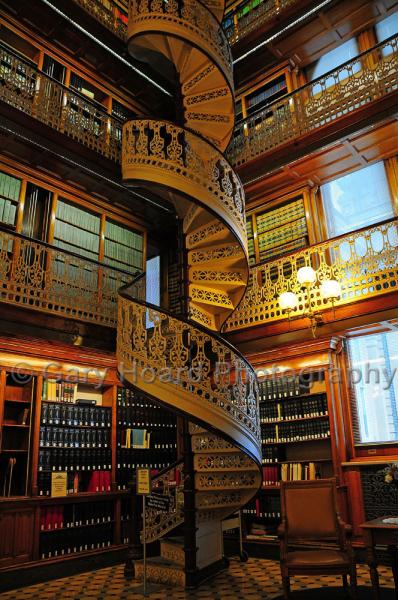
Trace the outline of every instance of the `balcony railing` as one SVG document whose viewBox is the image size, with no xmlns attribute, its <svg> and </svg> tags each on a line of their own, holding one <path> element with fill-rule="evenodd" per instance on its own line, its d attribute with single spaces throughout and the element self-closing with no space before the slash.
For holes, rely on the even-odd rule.
<svg viewBox="0 0 398 600">
<path fill-rule="evenodd" d="M 229 158 L 235 166 L 245 163 L 274 148 L 329 124 L 346 115 L 398 89 L 398 63 L 397 46 L 398 36 L 393 36 L 386 41 L 359 55 L 354 59 L 345 63 L 338 68 L 268 105 L 236 125 L 234 138 L 229 147 Z"/>
<path fill-rule="evenodd" d="M 0 43 L 0 99 L 17 109 L 22 111 L 54 129 L 63 133 L 111 160 L 119 162 L 121 158 L 121 142 L 123 122 L 107 113 L 101 106 L 84 95 L 65 86 L 56 80 L 37 69 L 36 65 L 25 60 L 6 46 Z"/>
<path fill-rule="evenodd" d="M 120 270 L 57 248 L 48 244 L 0 228 L 0 302 L 68 318 L 115 328 L 117 323 L 117 311 L 118 289 L 133 280 L 133 274 Z"/>
<path fill-rule="evenodd" d="M 127 39 L 127 23 L 122 20 L 121 14 L 117 6 L 111 1 L 105 2 L 102 0 L 74 0 L 74 2 L 78 4 L 87 12 L 108 29 L 124 41 Z"/>
<path fill-rule="evenodd" d="M 303 316 L 309 301 L 314 312 L 332 308 L 333 304 L 321 297 L 319 286 L 315 285 L 311 288 L 309 299 L 306 291 L 301 288 L 297 280 L 297 270 L 303 266 L 311 266 L 316 270 L 318 283 L 328 279 L 335 279 L 340 282 L 342 293 L 340 299 L 333 301 L 336 307 L 378 296 L 398 290 L 398 219 L 394 218 L 378 225 L 332 239 L 296 252 L 290 255 L 255 266 L 251 269 L 249 288 L 240 305 L 227 322 L 226 330 L 235 330 L 258 325 L 271 323 L 288 317 L 279 309 L 278 296 L 282 293 L 288 291 L 294 292 L 299 298 L 298 307 L 290 314 L 291 318 Z"/>
<path fill-rule="evenodd" d="M 299 0 L 248 0 L 245 5 L 240 7 L 237 11 L 228 15 L 223 27 L 227 37 L 231 45 L 235 44 L 252 32 L 259 29 L 267 23 L 283 13 L 287 9 L 295 4 L 299 4 Z"/>
</svg>

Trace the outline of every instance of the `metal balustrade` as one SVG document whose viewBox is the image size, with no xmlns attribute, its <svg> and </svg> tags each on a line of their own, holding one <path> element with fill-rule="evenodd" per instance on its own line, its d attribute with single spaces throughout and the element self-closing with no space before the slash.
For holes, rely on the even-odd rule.
<svg viewBox="0 0 398 600">
<path fill-rule="evenodd" d="M 118 7 L 110 0 L 104 2 L 103 0 L 73 0 L 76 4 L 80 5 L 83 9 L 113 33 L 124 41 L 127 39 L 127 24 L 121 20 Z"/>
<path fill-rule="evenodd" d="M 133 274 L 120 270 L 57 248 L 41 241 L 31 239 L 7 230 L 0 228 L 0 301 L 9 304 L 65 317 L 115 328 L 117 323 L 117 311 L 118 289 L 133 280 Z"/>
<path fill-rule="evenodd" d="M 237 123 L 233 140 L 229 146 L 228 157 L 234 166 L 242 165 L 271 150 L 331 123 L 344 116 L 389 94 L 398 89 L 398 59 L 397 50 L 398 36 L 393 36 L 386 41 L 359 55 L 354 59 L 343 64 L 336 69 L 271 103 L 247 118 Z"/>
<path fill-rule="evenodd" d="M 101 105 L 89 99 L 83 94 L 68 88 L 48 75 L 38 70 L 35 64 L 25 60 L 5 45 L 0 44 L 0 99 L 19 110 L 88 147 L 115 162 L 120 162 L 122 130 L 123 122 L 107 113 Z"/>
<path fill-rule="evenodd" d="M 398 290 L 398 219 L 396 218 L 375 226 L 335 238 L 251 268 L 248 289 L 240 305 L 226 323 L 226 330 L 230 331 L 286 319 L 287 315 L 279 307 L 278 298 L 281 293 L 289 291 L 293 292 L 299 297 L 298 307 L 291 313 L 290 318 L 302 316 L 305 312 L 309 302 L 314 312 L 332 308 L 332 301 L 322 298 L 318 285 L 311 286 L 309 298 L 306 290 L 301 288 L 297 278 L 297 271 L 303 266 L 310 266 L 315 269 L 318 283 L 328 279 L 335 279 L 340 283 L 342 291 L 341 297 L 333 302 L 336 307 L 393 292 Z"/>
<path fill-rule="evenodd" d="M 298 0 L 263 0 L 256 3 L 252 0 L 248 0 L 245 6 L 241 7 L 233 13 L 228 15 L 228 20 L 224 24 L 224 31 L 231 45 L 235 44 L 254 31 L 260 28 L 270 21 L 283 14 L 285 10 L 296 4 L 299 4 Z M 249 8 L 251 4 L 253 8 Z"/>
</svg>

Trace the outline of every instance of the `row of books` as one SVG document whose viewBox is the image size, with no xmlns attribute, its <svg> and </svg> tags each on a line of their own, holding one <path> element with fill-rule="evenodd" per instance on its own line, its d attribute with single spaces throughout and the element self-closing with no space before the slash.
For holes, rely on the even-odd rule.
<svg viewBox="0 0 398 600">
<path fill-rule="evenodd" d="M 275 402 L 262 403 L 260 406 L 260 419 L 261 423 L 266 423 L 272 421 L 281 421 L 324 416 L 328 416 L 328 407 L 326 394 L 314 396 L 284 402 L 283 403 Z"/>
<path fill-rule="evenodd" d="M 93 428 L 70 428 L 48 427 L 40 426 L 40 436 L 39 441 L 40 447 L 79 448 L 85 448 L 89 449 L 96 448 L 108 448 L 111 444 L 111 432 L 109 429 Z"/>
<path fill-rule="evenodd" d="M 113 502 L 87 502 L 76 504 L 69 504 L 58 506 L 45 507 L 40 510 L 40 527 L 41 531 L 52 531 L 64 528 L 72 528 L 109 522 L 113 520 L 114 516 L 114 511 Z"/>
<path fill-rule="evenodd" d="M 321 472 L 320 465 L 314 462 L 302 463 L 304 462 L 299 462 L 295 463 L 285 463 L 281 465 L 281 481 L 289 481 L 312 480 L 321 478 Z"/>
<path fill-rule="evenodd" d="M 96 470 L 89 472 L 67 472 L 67 495 L 82 493 L 83 492 L 98 493 L 102 493 L 111 491 L 111 470 Z M 51 496 L 52 478 L 52 472 L 38 472 L 38 496 Z"/>
<path fill-rule="evenodd" d="M 267 467 L 263 467 L 262 471 L 263 473 L 263 486 L 273 486 L 278 484 L 280 479 L 279 474 L 279 468 L 276 466 L 269 466 Z"/>
<path fill-rule="evenodd" d="M 264 234 L 259 234 L 257 238 L 260 252 L 269 249 L 278 247 L 304 237 L 307 235 L 307 229 L 306 220 L 305 217 L 290 223 L 274 229 Z"/>
<path fill-rule="evenodd" d="M 77 426 L 110 428 L 112 421 L 111 407 L 93 406 L 82 406 L 75 404 L 66 406 L 62 404 L 42 403 L 41 420 L 42 425 L 72 426 L 77 427 Z"/>
<path fill-rule="evenodd" d="M 57 380 L 49 379 L 44 379 L 43 384 L 42 396 L 42 400 L 46 401 L 59 402 L 71 403 L 75 402 L 75 396 L 77 389 L 77 384 L 68 382 L 58 382 Z"/>
<path fill-rule="evenodd" d="M 274 519 L 278 520 L 281 516 L 281 510 L 279 492 L 277 495 L 273 494 L 274 495 L 269 494 L 261 496 L 256 498 L 246 505 L 243 510 L 243 514 L 253 517 L 268 519 Z"/>
<path fill-rule="evenodd" d="M 161 470 L 173 463 L 176 459 L 176 455 L 175 450 L 163 451 L 158 452 L 155 454 L 146 450 L 139 450 L 131 452 L 125 449 L 122 449 L 117 451 L 117 464 L 116 462 L 117 469 L 126 469 L 134 471 L 137 468 L 141 468 L 148 467 L 152 469 Z"/>
<path fill-rule="evenodd" d="M 137 404 L 136 406 L 117 407 L 117 424 L 119 427 L 140 428 L 155 428 L 176 429 L 176 419 L 174 415 L 158 408 L 154 409 L 146 406 Z"/>
<path fill-rule="evenodd" d="M 279 462 L 279 450 L 277 447 L 269 446 L 271 447 L 263 446 L 262 449 L 262 464 L 274 464 Z"/>
<path fill-rule="evenodd" d="M 71 472 L 78 471 L 90 471 L 100 469 L 106 470 L 111 469 L 112 459 L 112 453 L 111 449 L 79 449 L 53 448 L 49 449 L 39 449 L 38 471 L 67 471 Z"/>
<path fill-rule="evenodd" d="M 308 381 L 298 375 L 288 377 L 276 377 L 265 379 L 259 383 L 259 398 L 260 402 L 294 397 L 308 392 L 309 388 Z"/>
<path fill-rule="evenodd" d="M 330 438 L 330 426 L 329 421 L 325 419 L 326 420 L 294 422 L 288 424 L 284 423 L 277 425 L 262 425 L 262 443 L 266 444 L 271 443 L 305 441 L 319 439 Z"/>
<path fill-rule="evenodd" d="M 113 523 L 102 523 L 94 527 L 88 528 L 83 534 L 77 529 L 65 529 L 54 532 L 52 535 L 42 535 L 40 541 L 40 555 L 42 559 L 52 558 L 81 552 L 110 547 L 113 543 Z"/>
<path fill-rule="evenodd" d="M 308 241 L 306 236 L 304 236 L 282 244 L 268 248 L 261 247 L 259 250 L 259 255 L 260 261 L 266 261 L 274 257 L 278 257 L 284 255 L 289 254 L 295 251 L 308 245 Z"/>
<path fill-rule="evenodd" d="M 289 225 L 291 221 L 305 217 L 305 209 L 303 199 L 299 199 L 289 203 L 256 216 L 257 226 L 257 232 L 260 234 L 281 226 L 284 225 Z"/>
</svg>

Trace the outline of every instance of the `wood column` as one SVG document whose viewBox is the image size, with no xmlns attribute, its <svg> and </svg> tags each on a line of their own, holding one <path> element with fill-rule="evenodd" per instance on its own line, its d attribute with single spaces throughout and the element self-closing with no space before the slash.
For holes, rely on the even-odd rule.
<svg viewBox="0 0 398 600">
<path fill-rule="evenodd" d="M 189 420 L 185 417 L 183 429 L 183 448 L 184 470 L 184 541 L 185 563 L 186 588 L 190 589 L 196 587 L 197 583 L 197 564 L 196 560 L 197 556 L 196 535 L 197 530 L 196 523 L 195 488 L 194 466 L 193 455 L 191 444 L 191 436 L 189 432 Z"/>
<path fill-rule="evenodd" d="M 134 561 L 142 559 L 143 554 L 141 540 L 140 541 L 141 525 L 142 499 L 143 498 L 136 493 L 136 476 L 134 472 L 133 481 L 130 490 L 130 510 L 129 533 L 129 543 L 124 572 L 126 579 L 130 580 L 135 577 Z"/>
</svg>

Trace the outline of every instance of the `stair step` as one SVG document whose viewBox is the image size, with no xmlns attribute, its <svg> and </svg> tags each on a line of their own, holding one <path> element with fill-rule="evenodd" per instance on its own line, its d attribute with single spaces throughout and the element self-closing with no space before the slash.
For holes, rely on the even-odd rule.
<svg viewBox="0 0 398 600">
<path fill-rule="evenodd" d="M 161 557 L 168 561 L 176 564 L 182 567 L 186 566 L 185 565 L 185 561 L 184 542 L 182 537 L 166 538 L 161 540 L 160 545 Z"/>
<path fill-rule="evenodd" d="M 195 285 L 191 284 L 189 287 L 189 295 L 192 303 L 198 304 L 202 304 L 220 307 L 222 308 L 231 309 L 233 308 L 233 304 L 228 294 L 223 291 L 203 286 Z"/>
<path fill-rule="evenodd" d="M 246 279 L 245 271 L 242 269 L 237 269 L 229 271 L 223 270 L 225 269 L 219 271 L 214 269 L 201 269 L 197 267 L 191 269 L 190 272 L 191 281 L 198 284 L 203 283 L 211 283 L 215 288 L 226 287 L 233 287 L 234 289 L 238 286 L 245 286 L 246 284 L 245 277 Z"/>
<path fill-rule="evenodd" d="M 239 472 L 253 470 L 253 461 L 243 453 L 237 450 L 235 455 L 218 451 L 214 457 L 207 454 L 203 455 L 199 453 L 195 453 L 194 458 L 194 468 L 197 473 L 209 473 L 232 472 Z"/>
<path fill-rule="evenodd" d="M 192 249 L 209 245 L 209 241 L 223 241 L 231 235 L 229 231 L 222 222 L 215 220 L 211 220 L 211 221 L 189 232 L 186 239 L 186 245 L 188 249 Z"/>
<path fill-rule="evenodd" d="M 192 446 L 193 452 L 199 455 L 204 454 L 212 454 L 221 452 L 224 453 L 236 453 L 238 450 L 230 443 L 226 441 L 217 435 L 206 432 L 202 434 L 196 434 L 192 436 Z"/>
<path fill-rule="evenodd" d="M 156 557 L 147 560 L 146 570 L 147 580 L 153 583 L 168 585 L 172 586 L 185 587 L 185 573 L 183 567 L 175 563 L 160 557 Z M 142 559 L 138 561 L 134 561 L 135 577 L 138 580 L 143 580 L 144 572 L 144 564 Z"/>
<path fill-rule="evenodd" d="M 198 266 L 199 264 L 210 263 L 219 263 L 219 261 L 223 261 L 224 268 L 229 268 L 226 264 L 227 261 L 235 259 L 237 260 L 241 259 L 243 252 L 240 245 L 236 243 L 209 246 L 203 249 L 194 250 L 188 251 L 188 259 L 189 265 Z"/>
</svg>

